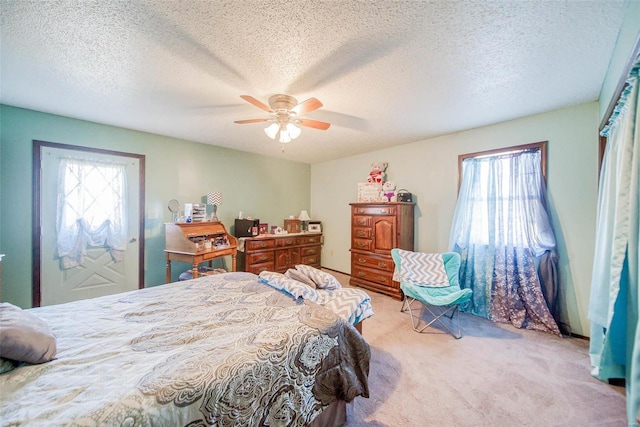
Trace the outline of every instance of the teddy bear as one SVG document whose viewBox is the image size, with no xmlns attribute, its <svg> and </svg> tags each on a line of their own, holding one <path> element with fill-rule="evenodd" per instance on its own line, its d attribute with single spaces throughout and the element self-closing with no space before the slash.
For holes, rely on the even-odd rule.
<svg viewBox="0 0 640 427">
<path fill-rule="evenodd" d="M 386 175 L 385 171 L 388 165 L 388 162 L 374 162 L 371 166 L 371 170 L 367 179 L 367 183 L 376 183 L 380 184 L 384 183 L 386 179 Z"/>
<path fill-rule="evenodd" d="M 396 201 L 396 192 L 395 190 L 396 186 L 394 182 L 390 181 L 387 181 L 382 184 L 382 190 L 381 194 L 382 198 L 386 201 L 391 202 Z"/>
</svg>

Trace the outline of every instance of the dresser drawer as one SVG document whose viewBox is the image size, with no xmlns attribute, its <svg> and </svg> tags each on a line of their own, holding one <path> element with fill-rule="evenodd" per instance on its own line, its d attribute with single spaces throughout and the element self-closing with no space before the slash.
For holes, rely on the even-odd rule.
<svg viewBox="0 0 640 427">
<path fill-rule="evenodd" d="M 372 230 L 371 228 L 359 227 L 353 227 L 352 235 L 354 238 L 369 239 L 371 238 Z"/>
<path fill-rule="evenodd" d="M 371 227 L 372 223 L 372 218 L 369 216 L 354 215 L 352 223 L 354 227 Z"/>
<path fill-rule="evenodd" d="M 372 240 L 360 239 L 354 238 L 352 241 L 352 248 L 354 249 L 366 251 L 372 251 L 372 248 L 373 244 Z"/>
<path fill-rule="evenodd" d="M 392 272 L 381 271 L 377 270 L 372 270 L 365 268 L 361 268 L 357 265 L 353 265 L 351 274 L 353 278 L 369 281 L 384 285 L 391 286 L 393 282 L 392 277 Z"/>
<path fill-rule="evenodd" d="M 250 265 L 247 269 L 248 272 L 256 274 L 260 274 L 263 271 L 273 271 L 275 270 L 273 261 L 268 263 Z"/>
<path fill-rule="evenodd" d="M 305 236 L 300 238 L 301 242 L 299 243 L 303 244 L 306 244 L 321 243 L 321 237 L 320 235 L 317 235 L 313 236 Z"/>
<path fill-rule="evenodd" d="M 246 256 L 247 262 L 248 265 L 259 264 L 266 263 L 264 262 L 269 262 L 274 263 L 274 251 L 266 251 L 264 252 L 259 252 L 251 253 Z"/>
<path fill-rule="evenodd" d="M 356 253 L 352 253 L 352 264 L 355 266 L 366 267 L 389 272 L 393 272 L 395 265 L 392 259 L 386 258 L 382 258 Z"/>
<path fill-rule="evenodd" d="M 263 240 L 257 240 L 249 241 L 245 242 L 245 249 L 246 251 L 250 251 L 266 249 L 271 249 L 275 247 L 275 243 L 274 239 L 267 239 Z"/>
<path fill-rule="evenodd" d="M 313 246 L 309 247 L 302 247 L 301 250 L 301 256 L 303 256 L 318 255 L 320 251 L 320 247 L 318 246 Z"/>
<path fill-rule="evenodd" d="M 370 206 L 354 207 L 354 215 L 396 215 L 396 206 L 384 206 L 376 205 L 374 206 Z"/>
<path fill-rule="evenodd" d="M 276 239 L 275 244 L 276 242 L 276 247 L 285 247 L 299 245 L 300 243 L 299 238 L 295 237 L 289 237 L 287 238 L 280 238 Z"/>
<path fill-rule="evenodd" d="M 302 256 L 301 258 L 301 262 L 302 264 L 311 265 L 319 265 L 320 263 L 320 256 L 318 255 L 311 255 L 307 256 Z"/>
</svg>

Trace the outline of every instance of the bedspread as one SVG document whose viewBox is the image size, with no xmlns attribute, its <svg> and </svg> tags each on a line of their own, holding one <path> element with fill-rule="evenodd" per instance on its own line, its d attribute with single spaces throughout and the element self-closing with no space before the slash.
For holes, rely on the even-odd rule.
<svg viewBox="0 0 640 427">
<path fill-rule="evenodd" d="M 332 312 L 310 302 L 297 302 L 257 280 L 257 276 L 247 273 L 227 273 L 111 296 L 28 310 L 48 323 L 57 338 L 58 352 L 56 360 L 40 365 L 25 365 L 0 376 L 0 415 L 3 425 L 72 425 L 235 426 L 299 426 L 308 424 L 329 404 L 337 399 L 350 401 L 357 396 L 368 397 L 369 346 L 354 328 L 349 327 Z"/>
</svg>

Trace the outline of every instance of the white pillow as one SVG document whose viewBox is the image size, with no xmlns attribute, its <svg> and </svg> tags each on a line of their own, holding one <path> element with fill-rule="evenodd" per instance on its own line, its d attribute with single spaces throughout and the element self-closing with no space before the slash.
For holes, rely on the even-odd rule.
<svg viewBox="0 0 640 427">
<path fill-rule="evenodd" d="M 299 264 L 294 267 L 303 274 L 310 278 L 316 285 L 317 289 L 332 290 L 340 289 L 342 287 L 338 280 L 332 275 L 315 268 L 308 265 Z"/>
<path fill-rule="evenodd" d="M 0 303 L 0 357 L 13 360 L 35 364 L 43 363 L 54 359 L 57 351 L 56 346 L 56 340 L 48 325 L 41 319 L 9 303 Z"/>
</svg>

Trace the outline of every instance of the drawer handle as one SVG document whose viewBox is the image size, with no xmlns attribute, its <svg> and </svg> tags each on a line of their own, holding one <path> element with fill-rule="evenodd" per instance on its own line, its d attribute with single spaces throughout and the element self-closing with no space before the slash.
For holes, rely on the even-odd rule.
<svg viewBox="0 0 640 427">
<path fill-rule="evenodd" d="M 314 258 L 309 258 L 308 261 L 310 263 L 316 263 L 316 259 Z"/>
<path fill-rule="evenodd" d="M 358 271 L 358 275 L 359 277 L 363 277 L 367 274 L 364 272 L 360 271 L 359 273 Z"/>
<path fill-rule="evenodd" d="M 383 209 L 380 209 L 380 214 L 388 214 L 389 212 L 389 210 L 385 208 L 381 208 Z"/>
<path fill-rule="evenodd" d="M 365 237 L 366 235 L 366 233 L 362 231 L 360 231 L 357 233 L 358 237 Z"/>
<path fill-rule="evenodd" d="M 358 246 L 360 247 L 364 247 L 366 245 L 362 242 L 358 242 Z"/>
<path fill-rule="evenodd" d="M 359 224 L 357 225 L 366 225 L 366 220 L 362 219 L 358 219 L 357 223 Z"/>
<path fill-rule="evenodd" d="M 378 280 L 385 283 L 387 282 L 387 277 L 383 276 L 378 276 Z"/>
<path fill-rule="evenodd" d="M 285 243 L 286 245 L 290 245 L 293 244 L 293 241 L 289 240 L 286 240 Z"/>
<path fill-rule="evenodd" d="M 262 242 L 264 243 L 262 243 L 259 245 L 261 248 L 265 248 L 267 246 L 266 243 Z"/>
<path fill-rule="evenodd" d="M 268 257 L 266 255 L 262 255 L 264 256 L 261 256 L 260 261 L 264 261 L 268 260 Z"/>
<path fill-rule="evenodd" d="M 378 267 L 383 268 L 387 268 L 387 264 L 383 262 L 379 262 L 378 265 Z"/>
<path fill-rule="evenodd" d="M 360 258 L 359 257 L 358 262 L 364 264 L 366 263 L 366 259 Z"/>
</svg>

